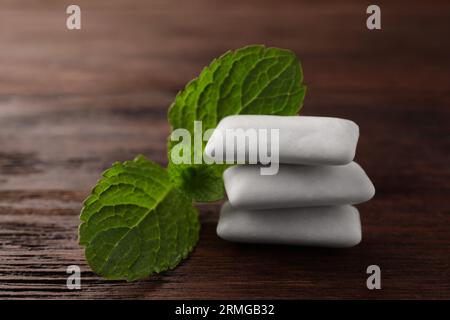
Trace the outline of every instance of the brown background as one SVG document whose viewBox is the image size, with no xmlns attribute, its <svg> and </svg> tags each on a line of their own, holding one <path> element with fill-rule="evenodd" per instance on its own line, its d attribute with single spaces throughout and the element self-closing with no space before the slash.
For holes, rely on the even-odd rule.
<svg viewBox="0 0 450 320">
<path fill-rule="evenodd" d="M 450 7 L 447 1 L 377 1 L 382 9 L 382 31 L 368 31 L 365 26 L 367 1 L 216 1 L 208 0 L 174 1 L 76 0 L 82 10 L 82 31 L 70 31 L 65 28 L 65 7 L 72 2 L 56 0 L 36 1 L 2 0 L 0 6 L 0 298 L 433 298 L 450 298 L 450 215 L 449 208 L 450 174 L 449 85 L 450 63 Z M 130 159 L 140 152 L 162 164 L 166 164 L 167 110 L 176 93 L 213 58 L 228 50 L 256 43 L 293 49 L 302 61 L 308 92 L 302 114 L 350 118 L 360 125 L 361 135 L 356 158 L 373 180 L 378 192 L 372 201 L 359 206 L 363 225 L 363 242 L 353 249 L 335 250 L 295 247 L 242 245 L 225 242 L 215 235 L 219 204 L 201 206 L 202 229 L 199 243 L 191 257 L 174 270 L 134 283 L 104 281 L 91 272 L 77 243 L 78 216 L 82 202 L 100 175 L 113 161 Z M 82 291 L 71 291 L 66 288 L 66 266 L 78 264 L 83 270 Z M 369 291 L 366 287 L 366 266 L 377 263 L 382 268 L 382 291 Z"/>
</svg>

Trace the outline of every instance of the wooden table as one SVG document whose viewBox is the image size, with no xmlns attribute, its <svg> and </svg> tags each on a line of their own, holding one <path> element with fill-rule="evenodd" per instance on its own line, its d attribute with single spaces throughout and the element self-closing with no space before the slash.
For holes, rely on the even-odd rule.
<svg viewBox="0 0 450 320">
<path fill-rule="evenodd" d="M 214 1 L 210 0 L 174 1 L 76 0 L 82 11 L 82 30 L 70 31 L 65 28 L 65 8 L 72 2 L 47 0 L 34 3 L 4 0 L 0 7 L 0 298 L 290 298 L 450 298 L 450 89 L 449 1 L 417 2 L 377 1 L 382 10 L 382 31 L 368 31 L 365 25 L 367 2 L 361 1 Z M 215 57 L 226 51 L 253 43 L 293 49 L 302 61 L 308 92 L 302 114 L 349 118 L 360 124 L 361 135 L 357 152 L 357 160 L 373 180 L 377 193 L 373 200 L 360 206 L 363 228 L 363 241 L 358 247 L 343 250 L 235 244 L 220 240 L 215 233 L 220 203 L 200 206 L 202 227 L 199 244 L 192 255 L 175 270 L 132 283 L 105 281 L 91 272 L 84 259 L 83 249 L 77 244 L 80 205 L 100 175 L 112 162 L 130 159 L 140 153 L 161 164 L 166 164 L 167 110 L 176 93 Z M 382 272 L 382 290 L 366 289 L 366 267 L 372 264 L 380 265 Z M 66 289 L 66 267 L 73 264 L 82 268 L 82 290 Z"/>
</svg>

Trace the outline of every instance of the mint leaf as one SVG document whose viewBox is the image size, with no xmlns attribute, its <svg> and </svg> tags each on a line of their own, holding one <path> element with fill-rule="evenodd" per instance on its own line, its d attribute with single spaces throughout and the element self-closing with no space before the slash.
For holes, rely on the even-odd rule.
<svg viewBox="0 0 450 320">
<path fill-rule="evenodd" d="M 79 228 L 79 243 L 86 247 L 85 255 L 89 264 L 94 272 L 108 279 L 125 279 L 129 281 L 139 279 L 158 272 L 173 268 L 191 252 L 198 240 L 199 227 L 198 212 L 192 205 L 192 200 L 175 187 L 165 169 L 154 163 L 147 160 L 142 156 L 138 156 L 135 160 L 122 163 L 116 163 L 109 169 L 103 173 L 103 177 L 94 188 L 91 195 L 85 200 L 80 218 L 82 222 Z"/>
<path fill-rule="evenodd" d="M 202 121 L 202 128 L 203 132 L 208 129 L 215 128 L 219 121 L 226 116 L 240 114 L 291 115 L 297 114 L 301 108 L 306 91 L 306 86 L 302 84 L 303 78 L 301 67 L 294 53 L 290 51 L 276 48 L 269 48 L 259 45 L 255 45 L 228 52 L 216 59 L 207 67 L 179 93 L 169 110 L 169 121 L 173 130 L 180 128 L 187 129 L 193 136 L 194 130 L 194 121 Z M 223 198 L 223 187 L 219 189 L 218 185 L 222 185 L 222 173 L 224 166 L 198 164 L 186 165 L 177 165 L 170 163 L 169 168 L 170 175 L 175 178 L 174 182 L 188 194 L 193 196 L 196 201 L 211 201 Z M 171 149 L 175 143 L 169 143 L 169 158 Z M 198 182 L 198 177 L 209 182 L 205 183 Z"/>
</svg>

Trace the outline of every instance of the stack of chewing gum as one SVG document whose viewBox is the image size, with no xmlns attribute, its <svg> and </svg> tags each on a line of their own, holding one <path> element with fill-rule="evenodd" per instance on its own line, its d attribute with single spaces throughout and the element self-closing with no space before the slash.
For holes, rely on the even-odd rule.
<svg viewBox="0 0 450 320">
<path fill-rule="evenodd" d="M 217 231 L 219 237 L 229 241 L 331 247 L 353 247 L 361 241 L 361 224 L 358 210 L 353 205 L 367 201 L 373 197 L 375 192 L 374 186 L 362 168 L 353 160 L 359 135 L 359 128 L 353 121 L 327 117 L 242 115 L 224 118 L 215 130 L 205 149 L 206 155 L 217 158 L 217 151 L 220 147 L 225 161 L 226 150 L 233 141 L 219 141 L 219 137 L 224 137 L 229 129 L 270 131 L 278 129 L 277 151 L 278 155 L 277 172 L 273 174 L 262 174 L 265 166 L 259 163 L 238 165 L 228 168 L 223 174 L 228 201 L 222 206 Z M 243 149 L 236 152 L 243 152 L 247 158 L 255 157 L 255 152 L 265 148 L 275 150 L 267 138 L 263 142 L 259 137 L 258 148 L 252 148 L 248 142 Z"/>
</svg>

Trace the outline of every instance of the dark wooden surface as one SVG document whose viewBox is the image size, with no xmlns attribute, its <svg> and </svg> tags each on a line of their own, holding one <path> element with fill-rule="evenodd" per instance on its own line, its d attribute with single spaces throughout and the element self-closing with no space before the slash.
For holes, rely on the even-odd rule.
<svg viewBox="0 0 450 320">
<path fill-rule="evenodd" d="M 82 9 L 82 31 L 65 30 L 65 8 L 71 2 L 50 0 L 36 2 L 2 0 L 0 6 L 0 298 L 410 298 L 450 298 L 450 120 L 450 44 L 450 7 L 447 1 L 377 1 L 382 9 L 382 31 L 370 32 L 365 27 L 366 1 L 174 1 L 76 0 Z M 177 91 L 215 57 L 227 50 L 254 43 L 290 48 L 301 58 L 309 90 L 302 113 L 306 115 L 337 116 L 352 119 L 360 125 L 361 135 L 356 158 L 374 182 L 378 193 L 373 200 L 360 206 L 363 228 L 363 242 L 353 249 L 335 250 L 294 247 L 243 245 L 225 242 L 214 235 L 220 204 L 200 205 L 202 228 L 199 243 L 191 257 L 174 270 L 134 283 L 104 281 L 91 272 L 77 243 L 77 228 L 81 204 L 102 171 L 114 161 L 130 159 L 140 152 L 162 164 L 166 164 L 167 110 Z M 82 291 L 71 291 L 66 288 L 66 267 L 74 263 L 82 267 Z M 378 264 L 382 270 L 382 291 L 369 291 L 366 287 L 366 266 Z"/>
</svg>

